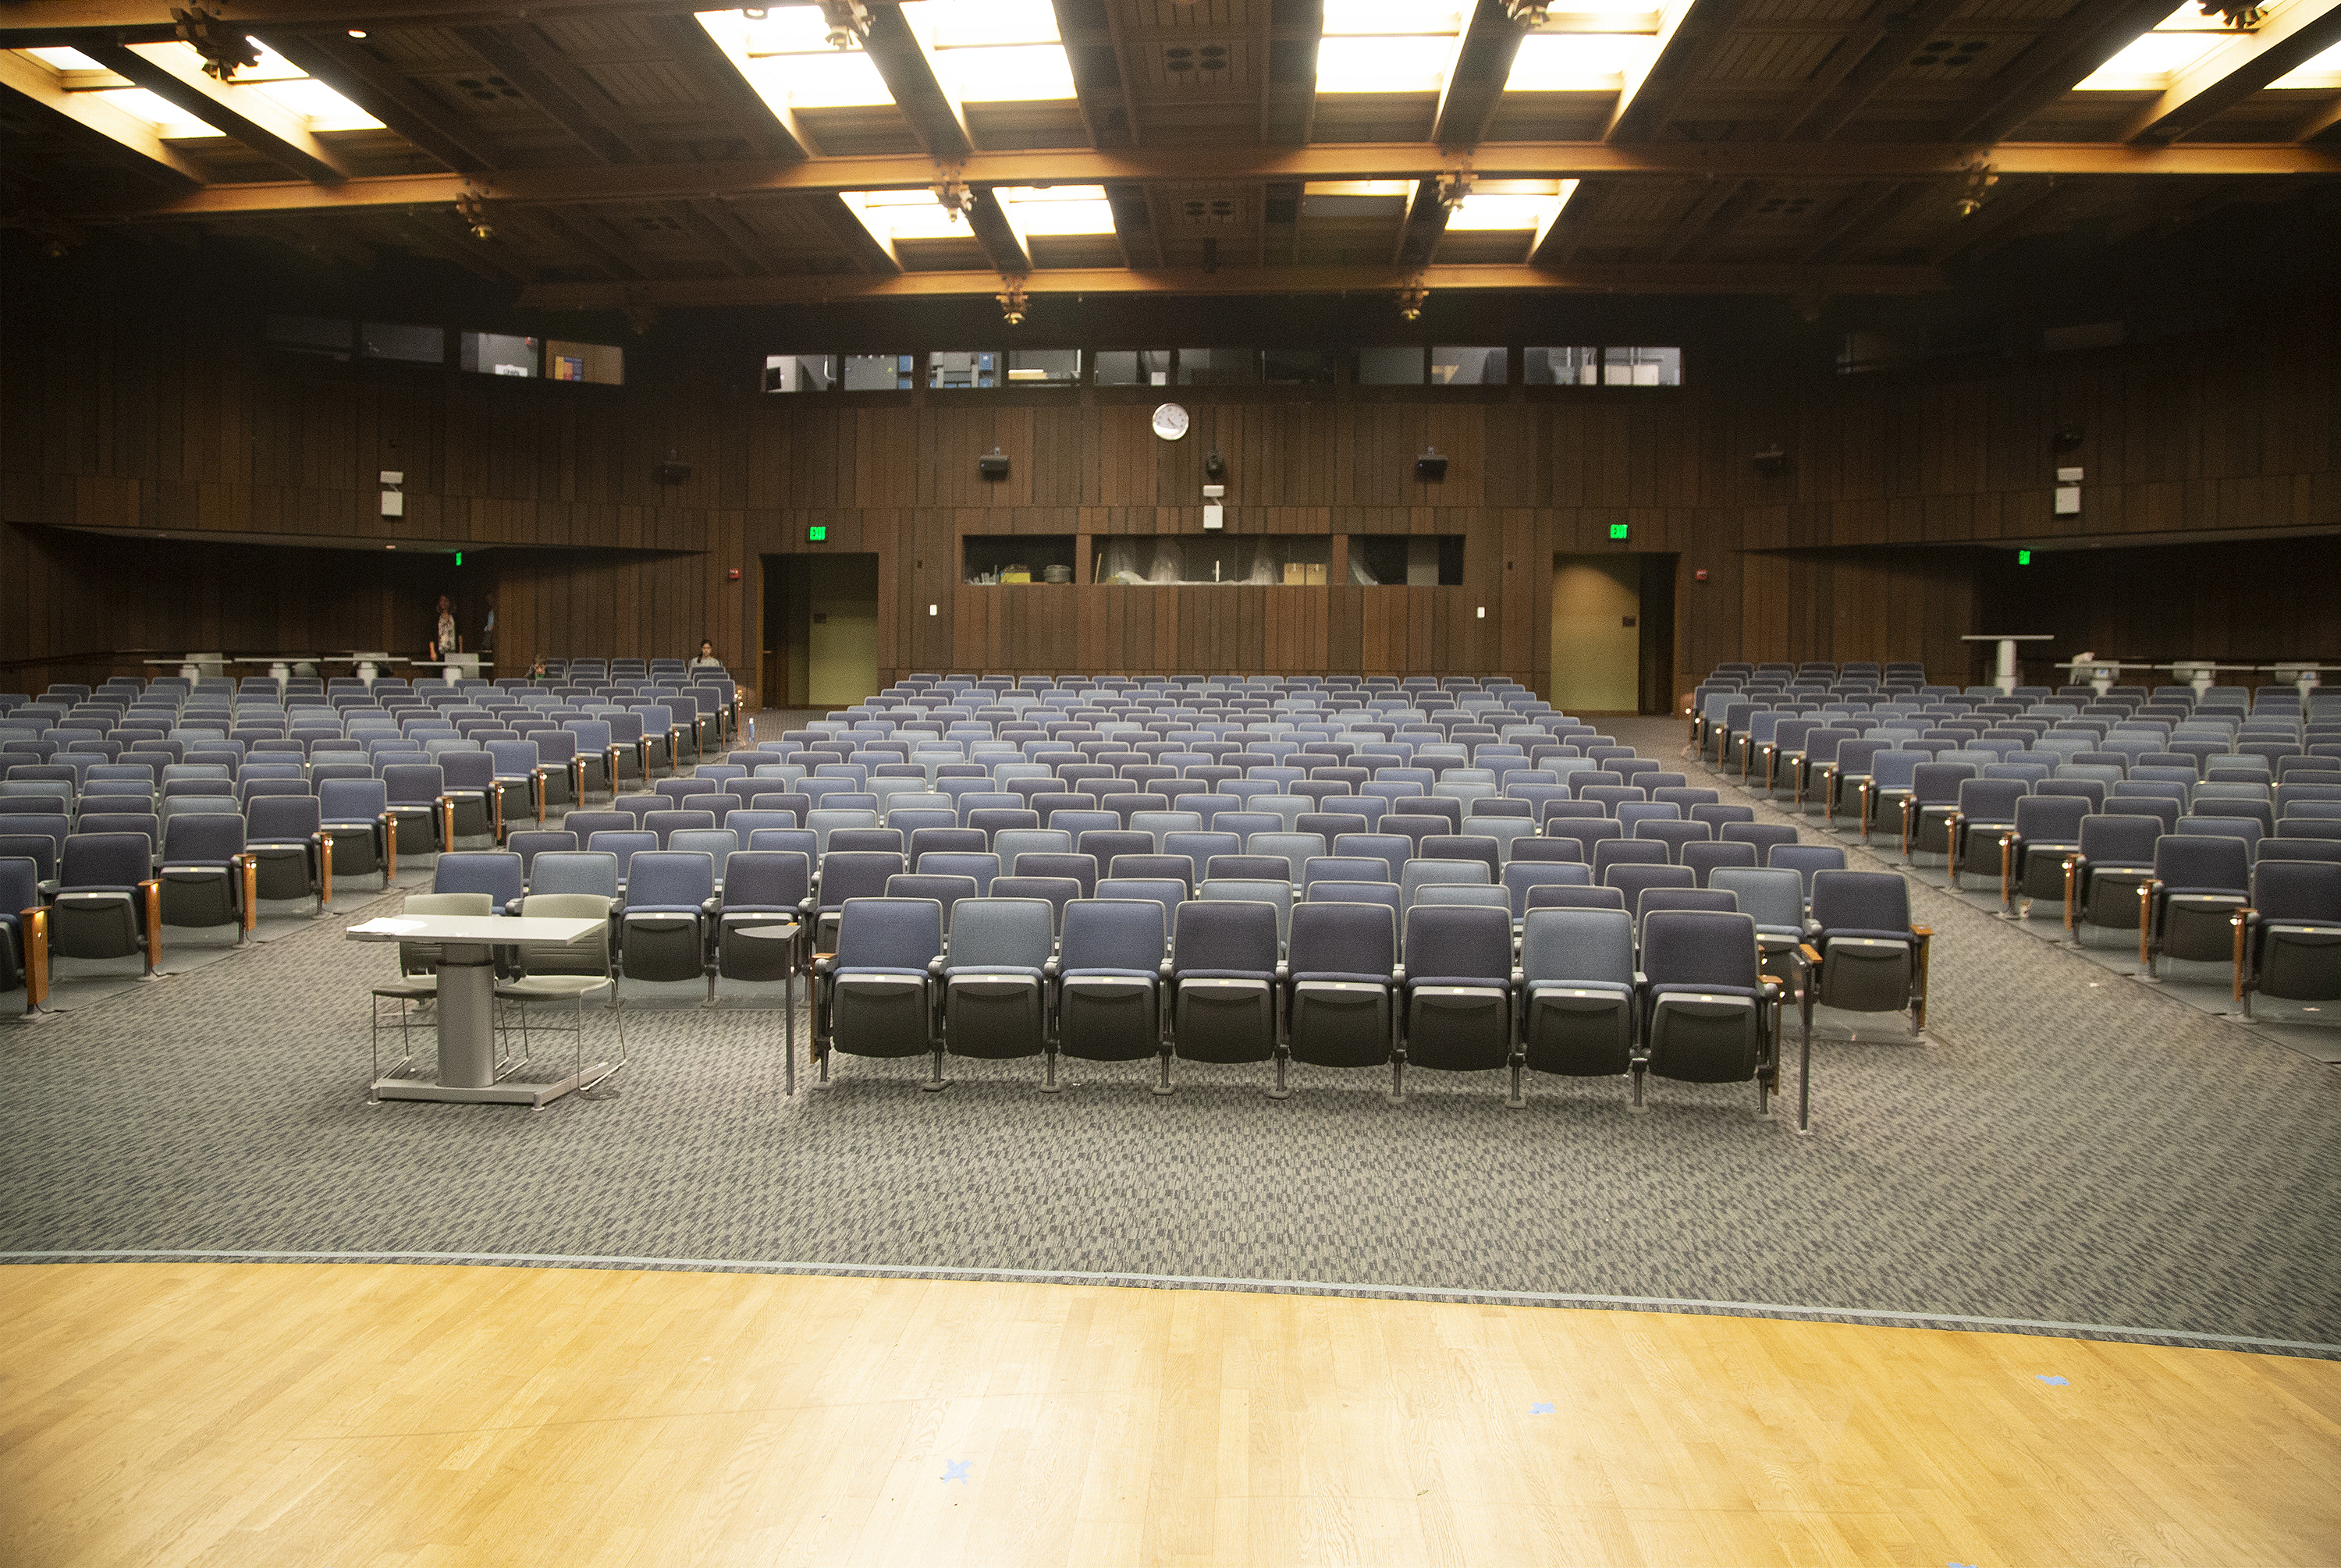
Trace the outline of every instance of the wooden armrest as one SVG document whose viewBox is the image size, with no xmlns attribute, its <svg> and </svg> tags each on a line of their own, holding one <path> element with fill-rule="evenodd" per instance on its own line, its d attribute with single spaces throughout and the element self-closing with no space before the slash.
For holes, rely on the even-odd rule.
<svg viewBox="0 0 2341 1568">
<path fill-rule="evenodd" d="M 1818 967 L 1823 963 L 1823 955 L 1810 943 L 1798 943 L 1798 949 L 1808 965 Z"/>
</svg>

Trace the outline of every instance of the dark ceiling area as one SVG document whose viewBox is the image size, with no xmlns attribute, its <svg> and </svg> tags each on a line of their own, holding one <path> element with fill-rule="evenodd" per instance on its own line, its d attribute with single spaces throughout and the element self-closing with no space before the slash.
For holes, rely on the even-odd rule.
<svg viewBox="0 0 2341 1568">
<path fill-rule="evenodd" d="M 1036 342 L 1207 320 L 1253 341 L 1399 338 L 1412 329 L 1459 331 L 1530 309 L 1566 323 L 1641 308 L 1807 336 L 1814 327 L 1949 336 L 2023 279 L 2030 315 L 2072 319 L 2106 289 L 2233 288 L 2237 268 L 2264 274 L 2296 245 L 2329 259 L 2341 177 L 2341 0 L 2282 0 L 2248 17 L 2119 0 L 1689 0 L 1651 6 L 1488 0 L 836 0 L 705 15 L 649 0 L 557 0 L 527 7 L 453 0 L 252 0 L 189 11 L 151 0 L 15 0 L 0 17 L 0 209 L 13 267 L 145 248 L 171 267 L 538 323 L 615 322 L 654 340 L 687 319 L 820 323 L 832 344 L 1001 314 L 1001 295 L 1021 296 Z"/>
</svg>

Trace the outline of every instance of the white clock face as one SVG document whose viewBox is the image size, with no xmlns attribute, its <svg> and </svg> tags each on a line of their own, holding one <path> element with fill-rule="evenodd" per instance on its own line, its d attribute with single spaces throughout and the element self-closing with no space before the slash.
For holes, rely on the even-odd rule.
<svg viewBox="0 0 2341 1568">
<path fill-rule="evenodd" d="M 1151 426 L 1158 437 L 1167 441 L 1177 441 L 1186 434 L 1190 426 L 1190 414 L 1182 406 L 1174 402 L 1167 402 L 1159 406 L 1152 413 Z"/>
</svg>

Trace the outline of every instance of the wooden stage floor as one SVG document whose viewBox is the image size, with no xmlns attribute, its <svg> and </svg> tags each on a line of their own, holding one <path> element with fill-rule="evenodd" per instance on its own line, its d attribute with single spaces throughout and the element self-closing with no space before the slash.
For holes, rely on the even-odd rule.
<svg viewBox="0 0 2341 1568">
<path fill-rule="evenodd" d="M 11 1564 L 2331 1564 L 2341 1558 L 2341 1365 L 2307 1359 L 2017 1335 L 1704 1316 L 1100 1286 L 506 1267 L 166 1263 L 13 1265 L 0 1276 L 0 1562 Z"/>
</svg>

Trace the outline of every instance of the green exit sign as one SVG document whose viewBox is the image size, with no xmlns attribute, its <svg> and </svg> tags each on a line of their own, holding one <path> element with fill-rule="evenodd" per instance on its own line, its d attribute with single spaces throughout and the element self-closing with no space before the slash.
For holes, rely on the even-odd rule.
<svg viewBox="0 0 2341 1568">
<path fill-rule="evenodd" d="M 1609 537 L 1614 541 L 1623 541 L 1629 539 L 1629 525 L 1622 523 L 1614 523 L 1609 526 Z"/>
<path fill-rule="evenodd" d="M 809 542 L 824 542 L 827 536 L 826 526 L 815 525 L 807 528 L 807 538 Z"/>
<path fill-rule="evenodd" d="M 2027 549 L 2019 549 L 2017 553 L 2017 563 L 2020 566 L 2027 566 L 2031 563 L 2032 552 Z"/>
</svg>

